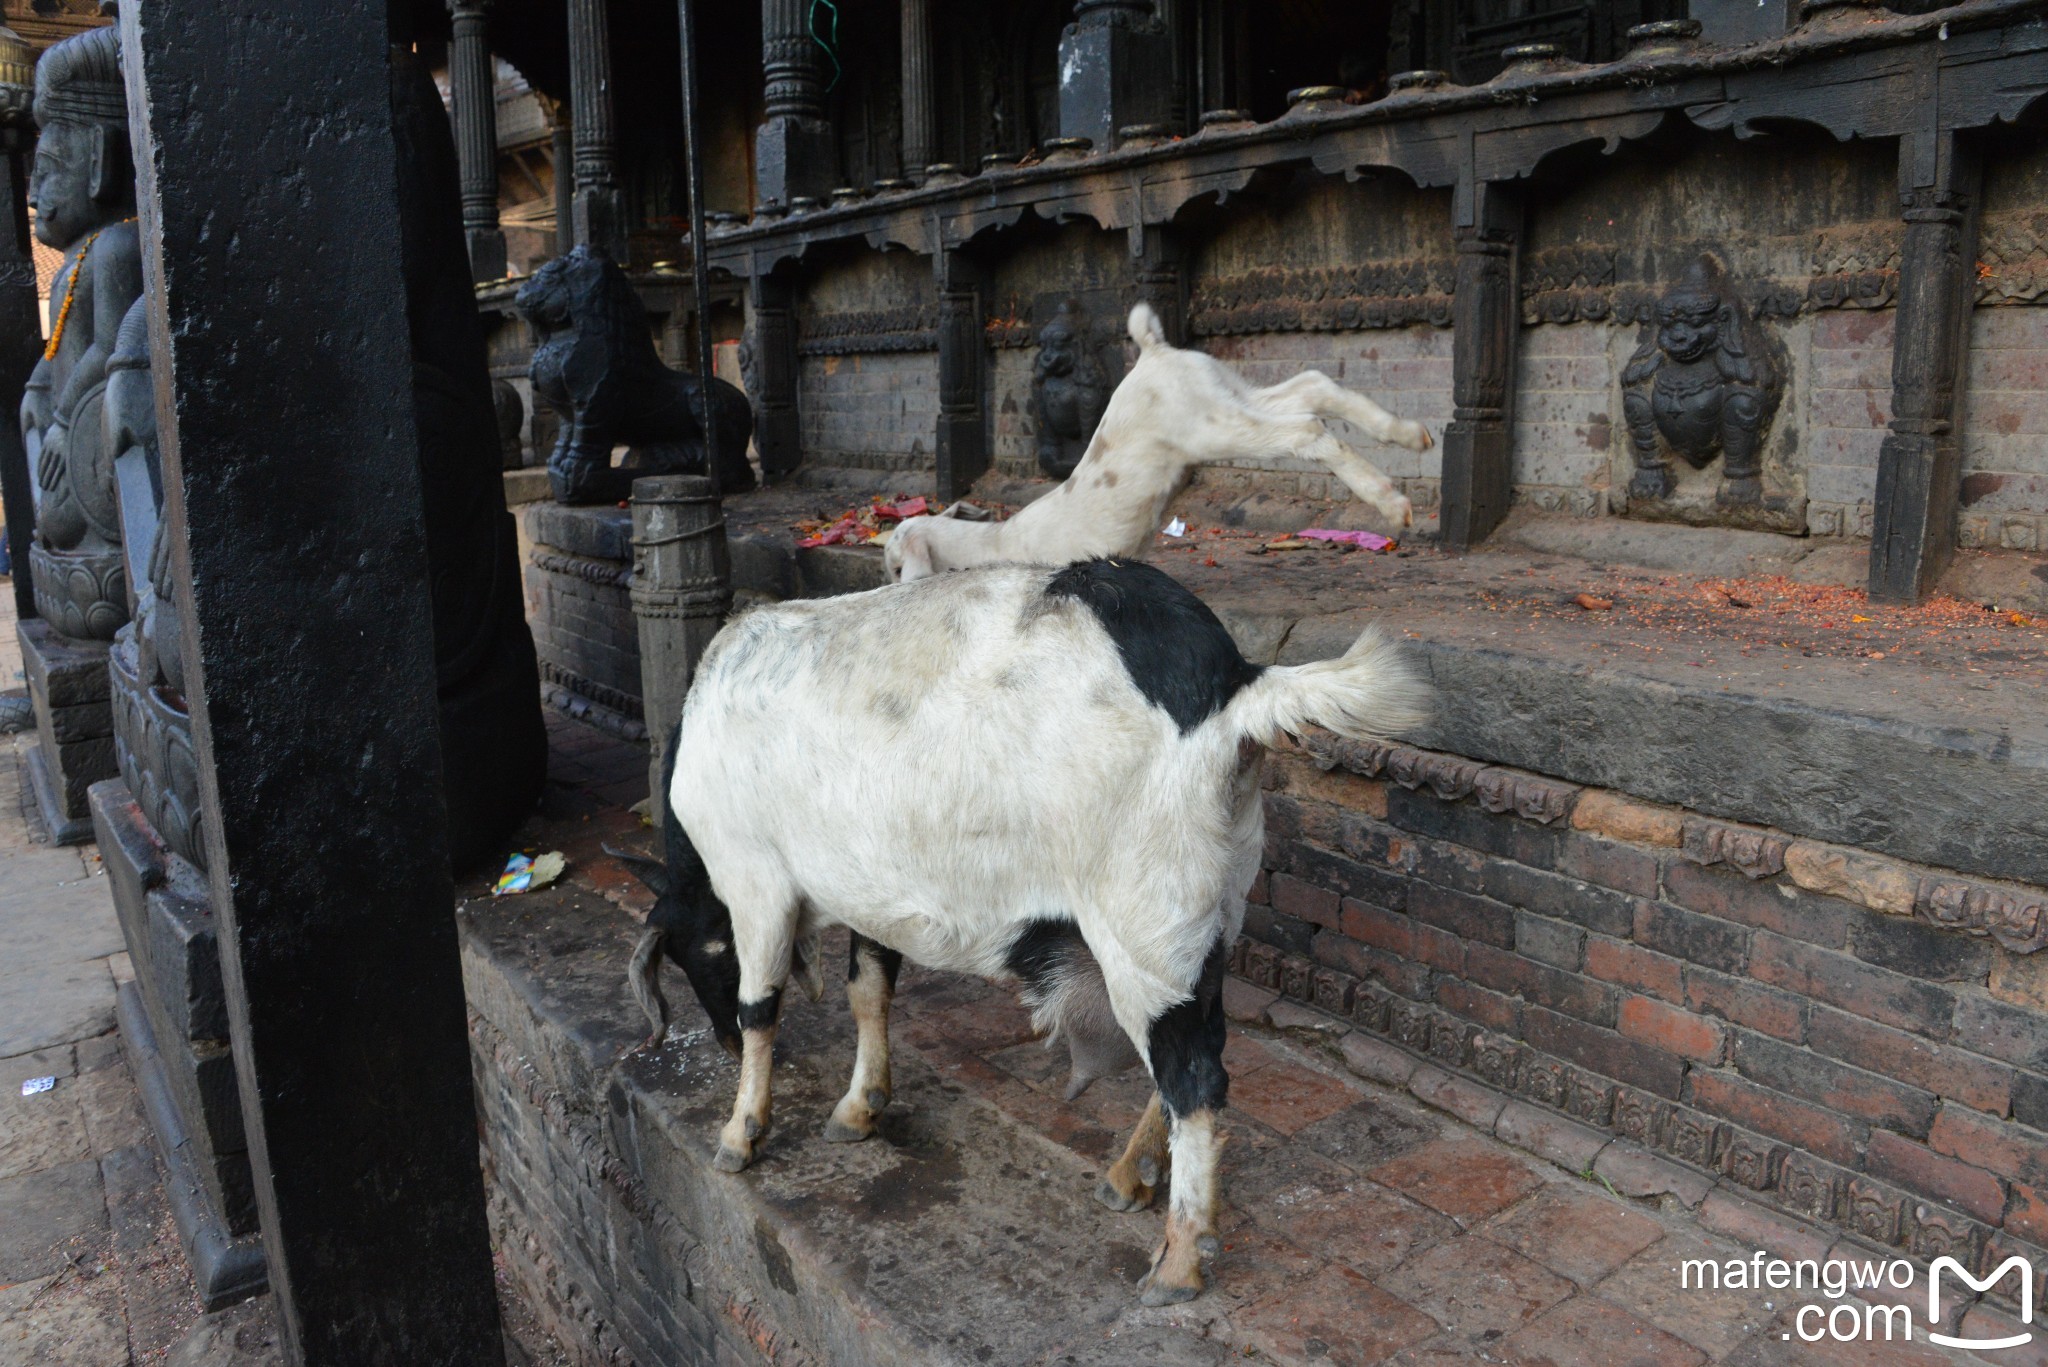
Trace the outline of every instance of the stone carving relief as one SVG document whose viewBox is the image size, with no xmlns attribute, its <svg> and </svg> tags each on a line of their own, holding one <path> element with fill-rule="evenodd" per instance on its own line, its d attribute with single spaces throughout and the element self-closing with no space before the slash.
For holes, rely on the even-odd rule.
<svg viewBox="0 0 2048 1367">
<path fill-rule="evenodd" d="M 119 327 L 143 287 L 132 166 L 116 30 L 101 27 L 51 47 L 36 67 L 35 113 L 41 128 L 30 186 L 37 239 L 65 254 L 53 284 L 52 334 L 24 392 L 19 416 L 37 493 L 37 536 L 29 552 L 39 613 L 61 634 L 78 639 L 110 640 L 128 616 L 128 590 L 114 483 L 113 452 L 106 444 L 102 418 L 108 365 Z"/>
<path fill-rule="evenodd" d="M 516 305 L 537 334 L 530 375 L 536 401 L 558 412 L 564 423 L 548 463 L 555 499 L 565 504 L 612 503 L 629 496 L 632 479 L 645 475 L 705 473 L 705 443 L 700 420 L 703 382 L 698 376 L 671 370 L 659 359 L 639 297 L 622 269 L 602 252 L 582 245 L 546 264 L 517 292 Z M 719 425 L 720 484 L 727 494 L 753 488 L 754 478 L 745 455 L 754 424 L 746 396 L 713 376 L 715 422 Z M 624 466 L 614 469 L 611 451 L 620 444 L 630 448 Z"/>
<path fill-rule="evenodd" d="M 1066 478 L 1079 463 L 1103 415 L 1122 368 L 1078 304 L 1070 300 L 1061 304 L 1054 317 L 1039 332 L 1032 387 L 1032 407 L 1037 429 L 1037 458 L 1042 471 L 1056 478 Z"/>
<path fill-rule="evenodd" d="M 1672 457 L 1699 471 L 1719 456 L 1722 461 L 1722 478 L 1712 500 L 1719 508 L 1766 513 L 1762 474 L 1763 444 L 1783 391 L 1784 369 L 1769 339 L 1751 321 L 1748 311 L 1715 257 L 1703 254 L 1658 304 L 1657 319 L 1622 372 L 1623 409 L 1636 465 L 1628 490 L 1631 512 L 1655 517 L 1678 491 Z"/>
</svg>

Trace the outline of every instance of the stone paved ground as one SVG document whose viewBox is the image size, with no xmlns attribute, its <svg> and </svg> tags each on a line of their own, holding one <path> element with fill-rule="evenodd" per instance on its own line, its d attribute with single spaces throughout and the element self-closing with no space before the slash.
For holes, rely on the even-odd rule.
<svg viewBox="0 0 2048 1367">
<path fill-rule="evenodd" d="M 1967 1354 L 1918 1342 L 1809 1344 L 1790 1337 L 1802 1304 L 1837 1304 L 1813 1293 L 1684 1290 L 1679 1265 L 1690 1259 L 1748 1260 L 1759 1247 L 1785 1259 L 1866 1256 L 1827 1233 L 1752 1206 L 1647 1153 L 1603 1152 L 1609 1137 L 1461 1081 L 1341 1022 L 1233 979 L 1226 999 L 1231 1017 L 1223 1246 L 1207 1296 L 1184 1306 L 1120 1316 L 1110 1333 L 1128 1337 L 1129 1360 L 1458 1367 L 1471 1363 L 1535 1367 L 1795 1367 L 1922 1367 L 1963 1363 L 2048 1364 L 2042 1341 L 2007 1353 Z M 1065 1056 L 1033 1039 L 1027 1015 L 1007 989 L 906 965 L 892 1025 L 892 1042 L 1099 1169 L 1115 1157 L 1148 1092 L 1136 1074 L 1101 1082 L 1073 1103 L 1062 1102 Z M 596 857 L 593 840 L 581 842 L 573 876 L 637 913 L 650 900 L 621 868 Z M 552 741 L 596 767 L 618 769 L 634 751 L 566 718 L 550 718 Z M 1186 1337 L 1138 1339 L 1170 1324 L 1195 1329 L 1225 1356 L 1185 1356 Z M 1964 1331 L 1989 1336 L 1993 1325 L 1981 1319 Z"/>
<path fill-rule="evenodd" d="M 114 1029 L 115 987 L 128 966 L 112 902 L 93 847 L 57 848 L 45 842 L 21 771 L 26 736 L 0 736 L 0 1363 L 101 1367 L 162 1362 L 167 1348 L 197 1317 L 190 1279 L 162 1191 L 162 1175 Z M 11 585 L 0 577 L 0 693 L 20 688 Z M 24 1080 L 54 1076 L 52 1089 L 23 1097 Z"/>
</svg>

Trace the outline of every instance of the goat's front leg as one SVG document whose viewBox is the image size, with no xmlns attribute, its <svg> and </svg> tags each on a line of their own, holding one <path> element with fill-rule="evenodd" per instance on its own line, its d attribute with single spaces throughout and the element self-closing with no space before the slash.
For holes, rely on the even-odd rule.
<svg viewBox="0 0 2048 1367">
<path fill-rule="evenodd" d="M 1377 440 L 1419 451 L 1430 449 L 1434 440 L 1420 422 L 1398 418 L 1365 396 L 1340 385 L 1321 371 L 1307 370 L 1280 384 L 1252 392 L 1252 402 L 1275 413 L 1288 413 L 1304 407 L 1319 419 L 1337 419 L 1359 427 Z"/>
<path fill-rule="evenodd" d="M 855 932 L 851 938 L 846 991 L 857 1031 L 857 1051 L 850 1087 L 835 1109 L 823 1135 L 830 1142 L 855 1142 L 871 1135 L 892 1094 L 887 1021 L 903 956 Z"/>
<path fill-rule="evenodd" d="M 1141 1286 L 1145 1305 L 1166 1305 L 1191 1299 L 1203 1291 L 1203 1260 L 1221 1250 L 1216 1230 L 1219 1187 L 1217 1162 L 1221 1144 L 1216 1121 L 1227 1096 L 1228 1079 L 1221 1060 L 1227 1031 L 1221 997 L 1226 948 L 1220 936 L 1209 952 L 1191 998 L 1169 1009 L 1152 1022 L 1148 1036 L 1148 1056 L 1158 1090 L 1171 1120 L 1169 1147 L 1172 1178 L 1165 1237 Z"/>
<path fill-rule="evenodd" d="M 1317 461 L 1333 472 L 1359 498 L 1399 525 L 1411 525 L 1414 516 L 1410 500 L 1399 492 L 1388 477 L 1356 451 L 1330 434 L 1318 417 L 1302 409 L 1275 412 L 1256 405 L 1233 405 L 1203 429 L 1198 440 L 1190 437 L 1184 451 L 1191 464 L 1293 457 Z"/>
<path fill-rule="evenodd" d="M 771 1070 L 781 995 L 779 985 L 753 1001 L 742 995 L 738 1011 L 742 1042 L 740 1081 L 733 1114 L 722 1130 L 714 1165 L 719 1171 L 738 1172 L 746 1167 L 754 1155 L 755 1146 L 768 1132 L 771 1116 Z"/>
<path fill-rule="evenodd" d="M 1110 1168 L 1096 1190 L 1096 1199 L 1109 1209 L 1121 1212 L 1141 1210 L 1151 1206 L 1157 1187 L 1165 1175 L 1169 1156 L 1169 1134 L 1159 1094 L 1155 1091 L 1131 1135 L 1124 1153 Z"/>
</svg>

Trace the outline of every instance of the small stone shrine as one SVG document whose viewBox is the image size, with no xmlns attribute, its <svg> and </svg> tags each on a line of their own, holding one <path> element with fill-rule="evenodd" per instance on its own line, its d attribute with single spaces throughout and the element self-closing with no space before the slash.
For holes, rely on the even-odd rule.
<svg viewBox="0 0 2048 1367">
<path fill-rule="evenodd" d="M 110 450 L 102 421 L 109 365 L 120 324 L 142 289 L 133 174 L 116 35 L 100 28 L 53 45 L 36 67 L 35 113 L 40 129 L 31 187 L 37 239 L 65 254 L 54 283 L 50 337 L 23 393 L 19 416 L 37 504 L 37 535 L 26 552 L 40 618 L 16 626 L 39 735 L 28 766 L 44 820 L 59 843 L 76 843 L 91 836 L 86 788 L 115 773 L 106 662 L 109 643 L 128 617 L 128 586 Z"/>
</svg>

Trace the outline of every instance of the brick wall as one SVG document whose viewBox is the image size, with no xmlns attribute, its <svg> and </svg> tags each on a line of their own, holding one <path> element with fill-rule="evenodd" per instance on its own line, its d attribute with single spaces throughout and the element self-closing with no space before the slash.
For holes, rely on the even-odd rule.
<svg viewBox="0 0 2048 1367">
<path fill-rule="evenodd" d="M 1517 498 L 1548 510 L 1593 515 L 1605 512 L 1614 452 L 1626 447 L 1626 432 L 1615 419 L 1619 363 L 1609 358 L 1616 331 L 1605 324 L 1524 327 L 1519 337 L 1515 420 L 1513 430 L 1513 481 Z"/>
<path fill-rule="evenodd" d="M 1973 321 L 1965 434 L 1959 539 L 1961 545 L 2048 551 L 2048 309 L 1996 306 L 1977 310 Z"/>
<path fill-rule="evenodd" d="M 1987 1266 L 2017 1250 L 2048 1274 L 2048 952 L 2031 952 L 2048 940 L 2048 890 L 1987 883 L 1854 850 L 1715 821 L 1453 756 L 1328 742 L 1317 762 L 1301 752 L 1268 762 L 1267 868 L 1254 888 L 1236 969 L 1254 982 L 1329 1010 L 1442 1066 L 1647 1146 L 1800 1216 L 1926 1260 L 1944 1253 Z"/>
<path fill-rule="evenodd" d="M 1890 415 L 1894 311 L 1831 310 L 1813 316 L 1808 349 L 1809 411 L 1804 435 L 1810 527 L 1816 534 L 1867 536 L 1871 533 L 1879 450 Z"/>
<path fill-rule="evenodd" d="M 805 357 L 800 364 L 798 393 L 803 459 L 807 464 L 889 470 L 926 471 L 933 469 L 937 411 L 937 357 L 935 352 L 888 352 Z"/>
</svg>

